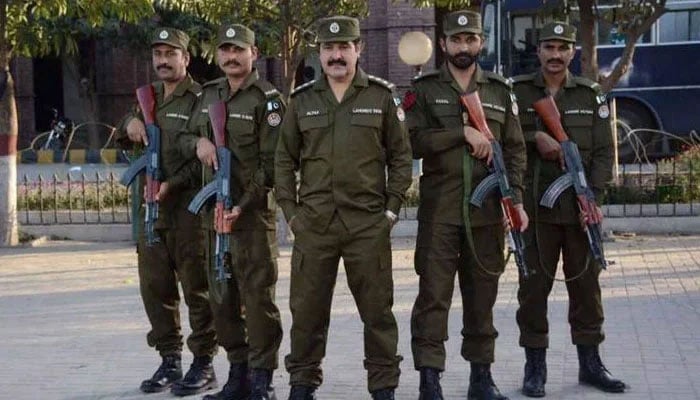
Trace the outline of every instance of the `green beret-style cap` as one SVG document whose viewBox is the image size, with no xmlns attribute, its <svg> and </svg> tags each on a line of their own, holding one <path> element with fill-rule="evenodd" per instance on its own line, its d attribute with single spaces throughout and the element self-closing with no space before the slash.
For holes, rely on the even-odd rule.
<svg viewBox="0 0 700 400">
<path fill-rule="evenodd" d="M 217 47 L 220 47 L 225 44 L 231 44 L 243 48 L 249 48 L 255 44 L 255 34 L 252 30 L 245 26 L 240 24 L 230 24 L 220 27 L 217 37 Z"/>
<path fill-rule="evenodd" d="M 157 29 L 153 32 L 151 42 L 151 46 L 159 44 L 165 44 L 177 48 L 179 48 L 186 51 L 190 40 L 189 36 L 184 32 L 180 30 L 172 28 L 165 27 Z"/>
<path fill-rule="evenodd" d="M 576 28 L 566 23 L 562 22 L 554 21 L 543 26 L 539 31 L 538 42 L 549 40 L 559 40 L 572 43 L 576 43 Z"/>
<path fill-rule="evenodd" d="M 344 16 L 334 16 L 332 17 L 324 18 L 318 21 L 317 34 L 316 43 L 332 42 L 344 42 L 353 41 L 360 38 L 359 20 L 355 18 Z"/>
<path fill-rule="evenodd" d="M 465 33 L 482 34 L 482 26 L 480 14 L 476 12 L 467 10 L 453 12 L 446 15 L 443 20 L 443 32 L 445 36 L 449 36 L 460 33 Z"/>
</svg>

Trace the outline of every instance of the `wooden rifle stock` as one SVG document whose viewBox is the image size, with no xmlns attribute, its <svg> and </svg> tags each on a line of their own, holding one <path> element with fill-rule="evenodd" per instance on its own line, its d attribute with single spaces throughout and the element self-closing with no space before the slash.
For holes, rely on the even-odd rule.
<svg viewBox="0 0 700 400">
<path fill-rule="evenodd" d="M 490 141 L 496 140 L 489 128 L 485 117 L 479 95 L 477 91 L 474 91 L 470 93 L 461 95 L 460 100 L 461 103 L 467 111 L 470 123 L 479 131 Z"/>
<path fill-rule="evenodd" d="M 155 93 L 154 89 L 152 85 L 148 84 L 140 87 L 136 91 L 138 103 L 144 117 L 144 121 L 146 125 L 153 124 L 155 123 Z"/>
<path fill-rule="evenodd" d="M 549 95 L 533 103 L 533 107 L 553 136 L 557 141 L 561 143 L 569 140 L 568 136 L 565 131 L 561 122 L 561 117 L 554 100 L 552 96 Z"/>
<path fill-rule="evenodd" d="M 226 136 L 225 129 L 227 113 L 226 104 L 223 102 L 217 102 L 209 105 L 208 110 L 214 136 L 215 145 L 218 147 L 226 147 Z"/>
</svg>

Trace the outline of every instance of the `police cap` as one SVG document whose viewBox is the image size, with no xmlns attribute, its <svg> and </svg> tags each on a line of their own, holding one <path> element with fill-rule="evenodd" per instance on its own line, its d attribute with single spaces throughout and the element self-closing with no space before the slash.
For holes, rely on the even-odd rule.
<svg viewBox="0 0 700 400">
<path fill-rule="evenodd" d="M 318 21 L 317 34 L 316 43 L 332 42 L 345 42 L 354 41 L 360 38 L 360 33 L 359 20 L 355 18 L 344 16 L 334 16 L 332 17 L 324 18 Z"/>
<path fill-rule="evenodd" d="M 243 48 L 249 48 L 255 44 L 255 33 L 247 27 L 241 24 L 229 24 L 220 27 L 217 37 L 217 48 L 227 44 L 231 44 Z"/>
<path fill-rule="evenodd" d="M 443 33 L 447 36 L 456 35 L 454 34 L 463 33 L 482 34 L 482 23 L 480 14 L 476 12 L 467 10 L 462 10 L 450 13 L 445 16 L 443 20 Z"/>
<path fill-rule="evenodd" d="M 157 29 L 153 32 L 151 42 L 151 47 L 160 44 L 165 44 L 186 51 L 190 40 L 189 36 L 184 32 L 180 30 L 172 28 L 165 27 Z"/>
<path fill-rule="evenodd" d="M 576 42 L 576 28 L 563 22 L 555 21 L 547 24 L 540 28 L 539 33 L 538 42 L 550 40 L 560 40 L 565 42 L 574 43 Z"/>
</svg>

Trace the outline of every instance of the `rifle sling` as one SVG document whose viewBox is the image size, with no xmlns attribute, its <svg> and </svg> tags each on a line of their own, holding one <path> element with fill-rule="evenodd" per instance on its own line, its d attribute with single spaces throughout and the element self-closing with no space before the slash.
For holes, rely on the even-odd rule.
<svg viewBox="0 0 700 400">
<path fill-rule="evenodd" d="M 475 250 L 470 214 L 470 202 L 472 183 L 472 172 L 475 160 L 469 153 L 469 147 L 465 146 L 463 161 L 464 188 L 463 207 L 463 220 L 465 228 L 466 240 L 467 244 L 478 267 L 488 275 L 496 276 L 500 276 L 501 272 L 493 272 L 484 267 L 479 258 L 476 249 Z"/>
<path fill-rule="evenodd" d="M 535 244 L 538 254 L 538 265 L 543 274 L 554 281 L 568 282 L 573 281 L 581 277 L 588 269 L 589 265 L 591 262 L 591 251 L 589 250 L 586 255 L 585 266 L 583 270 L 573 277 L 569 278 L 559 279 L 556 278 L 556 268 L 554 274 L 550 274 L 542 264 L 542 256 L 539 247 L 540 243 L 539 236 L 539 213 L 538 211 L 540 206 L 538 196 L 539 180 L 541 168 L 541 159 L 536 156 L 533 174 L 533 183 L 532 187 L 533 191 L 534 213 L 534 219 L 530 225 L 534 222 L 535 236 Z"/>
</svg>

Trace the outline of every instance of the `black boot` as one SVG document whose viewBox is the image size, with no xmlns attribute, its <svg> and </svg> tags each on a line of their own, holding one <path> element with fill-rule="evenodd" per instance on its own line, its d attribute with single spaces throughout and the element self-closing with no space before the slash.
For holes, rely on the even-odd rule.
<svg viewBox="0 0 700 400">
<path fill-rule="evenodd" d="M 524 369 L 524 375 L 522 392 L 525 396 L 532 397 L 545 397 L 545 386 L 547 378 L 546 355 L 546 348 L 535 348 L 525 347 L 526 359 L 526 363 Z"/>
<path fill-rule="evenodd" d="M 272 370 L 264 369 L 252 369 L 250 376 L 251 393 L 249 399 L 250 400 L 276 400 L 277 398 L 274 388 L 271 384 L 272 378 Z"/>
<path fill-rule="evenodd" d="M 214 388 L 218 386 L 216 377 L 212 362 L 212 356 L 200 356 L 194 358 L 193 362 L 182 380 L 173 384 L 171 393 L 176 396 L 186 396 L 201 393 Z"/>
<path fill-rule="evenodd" d="M 372 399 L 375 400 L 395 400 L 395 394 L 394 396 L 395 389 L 393 388 L 385 388 L 383 389 L 376 390 L 372 392 L 371 391 Z"/>
<path fill-rule="evenodd" d="M 288 400 L 316 400 L 316 396 L 315 394 L 316 388 L 312 386 L 295 385 L 291 387 L 291 388 Z"/>
<path fill-rule="evenodd" d="M 620 393 L 625 391 L 626 385 L 621 381 L 614 378 L 603 364 L 598 351 L 598 346 L 577 345 L 577 349 L 579 361 L 579 382 L 585 384 L 591 385 L 605 392 Z"/>
<path fill-rule="evenodd" d="M 182 377 L 181 359 L 179 354 L 174 354 L 163 356 L 163 361 L 151 378 L 143 381 L 140 386 L 140 390 L 145 393 L 155 393 L 164 391 L 171 387 L 173 383 L 179 381 Z"/>
<path fill-rule="evenodd" d="M 470 383 L 468 390 L 468 400 L 508 400 L 508 398 L 500 393 L 493 380 L 490 370 L 490 364 L 471 363 Z"/>
<path fill-rule="evenodd" d="M 214 394 L 204 396 L 202 400 L 247 400 L 250 393 L 250 386 L 248 378 L 248 368 L 247 363 L 232 363 L 230 366 L 228 380 L 221 391 Z"/>
<path fill-rule="evenodd" d="M 424 367 L 420 369 L 420 373 L 419 400 L 444 400 L 442 393 L 440 382 L 440 371 L 433 368 Z"/>
</svg>

